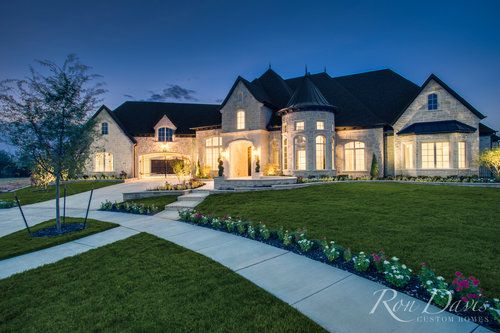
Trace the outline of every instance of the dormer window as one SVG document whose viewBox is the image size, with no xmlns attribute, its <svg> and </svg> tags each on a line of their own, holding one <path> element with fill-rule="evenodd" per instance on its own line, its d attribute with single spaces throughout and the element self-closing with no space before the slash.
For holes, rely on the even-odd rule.
<svg viewBox="0 0 500 333">
<path fill-rule="evenodd" d="M 162 127 L 158 129 L 158 141 L 161 142 L 169 142 L 173 141 L 173 130 L 170 128 L 164 127 Z"/>
<path fill-rule="evenodd" d="M 237 112 L 237 129 L 240 130 L 245 129 L 245 111 L 241 110 Z"/>
<path fill-rule="evenodd" d="M 104 135 L 108 135 L 109 133 L 108 123 L 107 122 L 103 122 L 102 124 L 101 122 L 101 134 Z"/>
<path fill-rule="evenodd" d="M 437 110 L 438 108 L 438 98 L 437 94 L 433 93 L 427 96 L 428 100 L 428 110 Z"/>
</svg>

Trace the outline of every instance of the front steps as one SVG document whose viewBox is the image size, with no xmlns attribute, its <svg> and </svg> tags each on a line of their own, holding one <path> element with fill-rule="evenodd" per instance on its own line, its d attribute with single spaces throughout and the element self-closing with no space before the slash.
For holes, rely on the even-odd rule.
<svg viewBox="0 0 500 333">
<path fill-rule="evenodd" d="M 197 192 L 196 190 L 184 195 L 178 197 L 176 202 L 169 204 L 165 206 L 165 211 L 172 211 L 177 212 L 181 210 L 190 208 L 194 208 L 206 198 L 210 194 L 209 191 L 198 190 Z"/>
</svg>

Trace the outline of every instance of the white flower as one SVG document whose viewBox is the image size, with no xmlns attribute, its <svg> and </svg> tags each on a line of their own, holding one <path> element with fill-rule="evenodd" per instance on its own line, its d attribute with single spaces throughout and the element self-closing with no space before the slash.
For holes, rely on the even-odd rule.
<svg viewBox="0 0 500 333">
<path fill-rule="evenodd" d="M 398 258 L 394 256 L 395 257 L 392 257 L 393 262 L 394 261 L 398 261 L 399 259 Z"/>
<path fill-rule="evenodd" d="M 363 255 L 364 255 L 364 252 L 361 252 L 358 254 Z"/>
<path fill-rule="evenodd" d="M 500 300 L 498 298 L 494 298 L 492 299 L 496 302 L 499 302 Z"/>
<path fill-rule="evenodd" d="M 439 276 L 435 279 L 440 280 L 441 280 L 441 281 L 445 279 L 441 276 Z"/>
<path fill-rule="evenodd" d="M 429 280 L 425 283 L 428 285 L 431 285 L 432 283 L 433 282 Z"/>
<path fill-rule="evenodd" d="M 402 267 L 404 269 L 408 268 L 407 267 L 407 266 L 403 264 Z"/>
<path fill-rule="evenodd" d="M 385 260 L 384 260 L 383 264 L 389 264 L 389 261 Z"/>
</svg>

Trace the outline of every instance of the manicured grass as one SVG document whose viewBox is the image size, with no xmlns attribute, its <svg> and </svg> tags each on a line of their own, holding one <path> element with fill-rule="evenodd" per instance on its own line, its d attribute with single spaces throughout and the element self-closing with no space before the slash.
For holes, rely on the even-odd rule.
<svg viewBox="0 0 500 333">
<path fill-rule="evenodd" d="M 55 186 L 48 186 L 47 189 L 32 186 L 30 187 L 21 189 L 14 192 L 0 193 L 0 200 L 15 200 L 15 195 L 17 195 L 22 205 L 25 205 L 50 200 L 55 198 Z M 123 181 L 118 180 L 116 181 L 87 181 L 75 182 L 66 184 L 67 192 L 67 196 L 100 188 L 116 184 Z M 61 188 L 61 196 L 62 198 L 64 184 Z"/>
<path fill-rule="evenodd" d="M 139 199 L 127 200 L 126 202 L 141 204 L 143 204 L 147 206 L 151 206 L 154 205 L 163 209 L 165 205 L 172 203 L 176 201 L 178 196 L 176 195 L 165 195 L 163 196 L 153 197 L 149 198 Z"/>
<path fill-rule="evenodd" d="M 451 280 L 455 271 L 461 271 L 468 276 L 473 273 L 479 279 L 486 293 L 496 297 L 500 295 L 498 280 L 500 273 L 500 189 L 404 184 L 370 183 L 337 184 L 313 186 L 300 189 L 211 195 L 196 208 L 202 212 L 218 216 L 238 216 L 253 222 L 264 222 L 270 229 L 282 226 L 291 230 L 306 228 L 311 238 L 332 240 L 355 251 L 372 252 L 382 250 L 387 254 L 396 256 L 416 270 L 425 261 L 440 274 Z"/>
<path fill-rule="evenodd" d="M 83 230 L 66 234 L 60 236 L 48 237 L 31 237 L 28 233 L 26 229 L 1 237 L 0 238 L 0 260 L 39 250 L 50 247 L 83 237 L 119 226 L 117 224 L 89 219 L 87 227 Z M 55 220 L 50 220 L 36 225 L 30 228 L 32 232 L 52 226 L 55 224 Z M 66 217 L 66 223 L 83 223 L 85 219 Z"/>
<path fill-rule="evenodd" d="M 294 309 L 223 266 L 205 257 L 151 235 L 141 234 L 31 271 L 22 273 L 0 281 L 0 331 L 22 332 L 27 331 L 36 332 L 57 331 L 66 332 L 83 331 L 182 332 L 324 332 L 320 327 Z"/>
</svg>

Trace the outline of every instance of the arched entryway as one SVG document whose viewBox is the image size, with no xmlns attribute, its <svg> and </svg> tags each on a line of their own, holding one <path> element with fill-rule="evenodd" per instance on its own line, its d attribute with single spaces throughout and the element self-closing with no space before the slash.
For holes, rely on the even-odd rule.
<svg viewBox="0 0 500 333">
<path fill-rule="evenodd" d="M 252 174 L 252 163 L 253 145 L 251 141 L 245 140 L 239 140 L 229 143 L 229 178 L 235 178 L 250 177 Z"/>
</svg>

